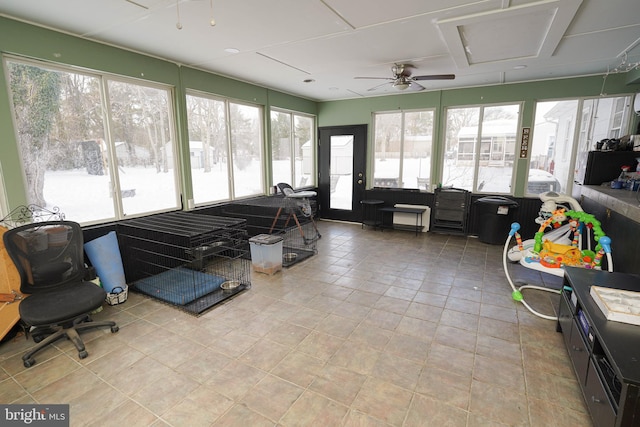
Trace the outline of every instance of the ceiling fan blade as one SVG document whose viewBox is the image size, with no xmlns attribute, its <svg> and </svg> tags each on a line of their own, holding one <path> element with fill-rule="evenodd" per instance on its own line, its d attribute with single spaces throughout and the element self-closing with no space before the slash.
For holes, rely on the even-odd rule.
<svg viewBox="0 0 640 427">
<path fill-rule="evenodd" d="M 382 84 L 381 84 L 368 89 L 366 90 L 369 91 L 373 91 L 381 87 L 389 85 L 389 82 L 387 82 Z"/>
<path fill-rule="evenodd" d="M 415 80 L 450 80 L 455 79 L 455 75 L 453 74 L 439 74 L 435 75 L 426 75 L 411 77 Z"/>
<path fill-rule="evenodd" d="M 418 83 L 414 81 L 411 81 L 411 83 L 409 87 L 409 90 L 414 91 L 421 91 L 425 89 L 425 87 Z"/>
<path fill-rule="evenodd" d="M 354 79 L 382 79 L 391 81 L 395 79 L 392 78 L 384 77 L 354 77 Z"/>
</svg>

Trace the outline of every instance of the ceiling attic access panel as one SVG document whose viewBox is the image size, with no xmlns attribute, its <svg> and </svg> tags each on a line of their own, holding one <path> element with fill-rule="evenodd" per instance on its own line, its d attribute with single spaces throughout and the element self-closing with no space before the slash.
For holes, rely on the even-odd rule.
<svg viewBox="0 0 640 427">
<path fill-rule="evenodd" d="M 545 0 L 498 10 L 442 20 L 437 23 L 449 50 L 458 68 L 466 68 L 476 65 L 528 58 L 547 58 L 552 56 L 583 0 Z"/>
</svg>

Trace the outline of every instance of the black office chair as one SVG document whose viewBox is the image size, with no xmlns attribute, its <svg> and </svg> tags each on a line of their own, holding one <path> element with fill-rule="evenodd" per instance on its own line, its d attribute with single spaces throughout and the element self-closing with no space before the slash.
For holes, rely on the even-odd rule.
<svg viewBox="0 0 640 427">
<path fill-rule="evenodd" d="M 25 225 L 6 231 L 3 237 L 7 251 L 15 264 L 20 274 L 20 291 L 27 295 L 20 303 L 19 310 L 21 321 L 29 328 L 28 332 L 38 344 L 23 355 L 23 365 L 28 368 L 35 364 L 34 354 L 59 339 L 65 337 L 74 343 L 80 359 L 86 358 L 88 354 L 78 332 L 91 328 L 110 327 L 112 333 L 117 332 L 119 328 L 114 321 L 93 322 L 89 314 L 105 302 L 106 292 L 102 288 L 91 282 L 84 281 L 85 270 L 82 228 L 78 223 L 67 221 L 49 221 Z"/>
</svg>

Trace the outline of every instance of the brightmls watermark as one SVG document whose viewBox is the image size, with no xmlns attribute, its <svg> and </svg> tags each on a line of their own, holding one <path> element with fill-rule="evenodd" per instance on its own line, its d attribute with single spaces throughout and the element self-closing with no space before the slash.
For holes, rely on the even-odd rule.
<svg viewBox="0 0 640 427">
<path fill-rule="evenodd" d="M 0 404 L 0 426 L 27 426 L 50 427 L 69 427 L 69 404 L 63 404 L 42 405 L 37 404 Z"/>
</svg>

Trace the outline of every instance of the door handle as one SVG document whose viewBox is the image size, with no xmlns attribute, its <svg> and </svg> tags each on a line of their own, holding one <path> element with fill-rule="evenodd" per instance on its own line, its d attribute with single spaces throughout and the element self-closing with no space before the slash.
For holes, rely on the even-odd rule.
<svg viewBox="0 0 640 427">
<path fill-rule="evenodd" d="M 363 184 L 363 180 L 361 179 L 360 178 L 357 182 L 357 184 L 363 185 L 361 184 Z"/>
</svg>

